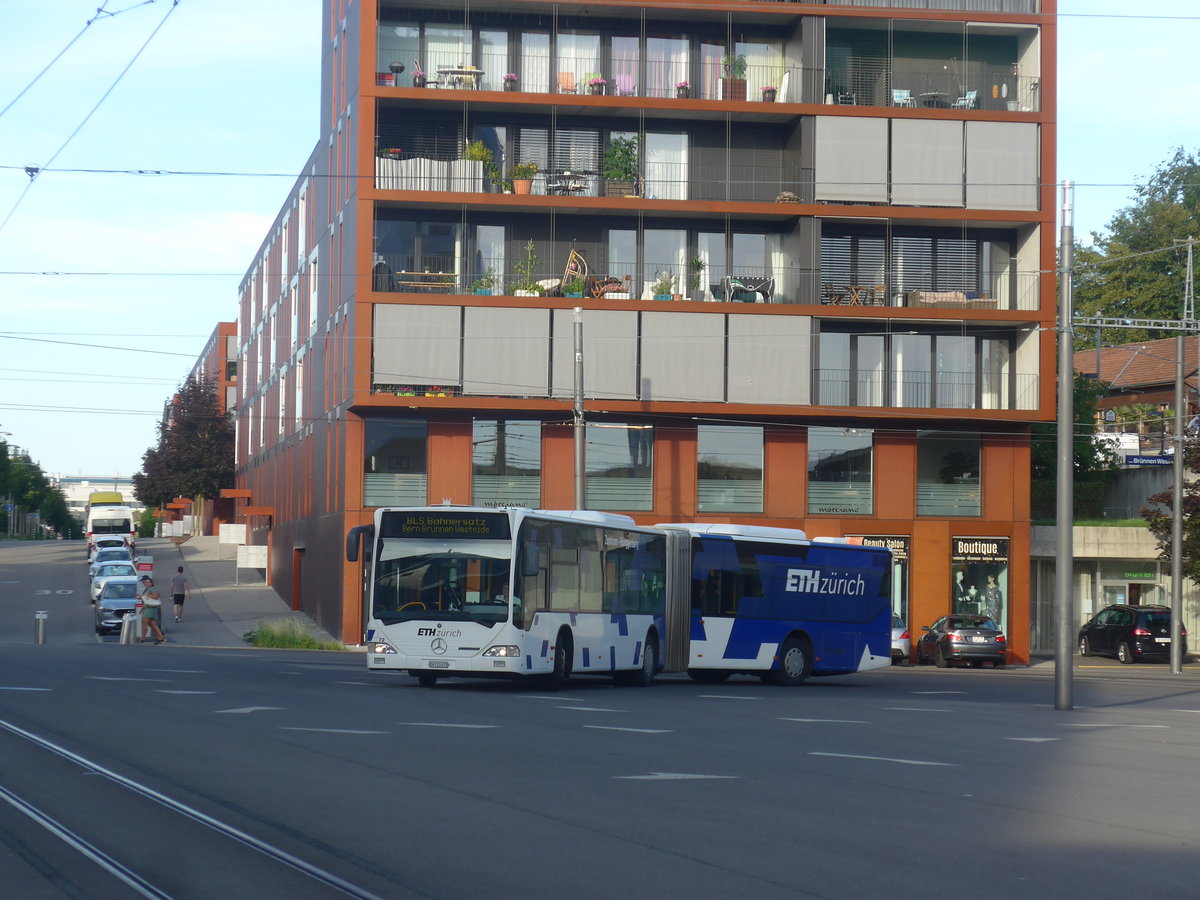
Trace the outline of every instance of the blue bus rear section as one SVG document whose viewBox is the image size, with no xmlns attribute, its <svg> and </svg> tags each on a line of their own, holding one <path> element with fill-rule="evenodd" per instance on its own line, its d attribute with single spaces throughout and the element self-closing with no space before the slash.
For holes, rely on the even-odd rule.
<svg viewBox="0 0 1200 900">
<path fill-rule="evenodd" d="M 781 540 L 748 526 L 738 534 L 702 533 L 692 538 L 692 599 L 690 669 L 759 673 L 778 668 L 779 647 L 790 637 L 806 640 L 811 647 L 810 673 L 816 675 L 842 674 L 890 665 L 890 580 L 891 554 L 887 550 L 833 541 Z"/>
</svg>

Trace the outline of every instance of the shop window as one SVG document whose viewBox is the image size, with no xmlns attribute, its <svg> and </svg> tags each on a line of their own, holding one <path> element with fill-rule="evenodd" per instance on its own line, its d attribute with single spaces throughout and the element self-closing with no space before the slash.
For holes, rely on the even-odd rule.
<svg viewBox="0 0 1200 900">
<path fill-rule="evenodd" d="M 981 443 L 978 435 L 959 435 L 942 432 L 920 432 L 917 439 L 917 514 L 927 516 L 978 516 L 982 514 L 981 507 L 980 473 Z"/>
<path fill-rule="evenodd" d="M 423 421 L 370 419 L 364 422 L 364 506 L 423 505 L 427 504 L 427 423 Z"/>
<path fill-rule="evenodd" d="M 763 477 L 764 433 L 762 427 L 749 426 L 700 425 L 697 429 L 697 509 L 701 512 L 748 512 L 761 513 L 763 509 Z"/>
<path fill-rule="evenodd" d="M 859 514 L 868 515 L 873 512 L 873 431 L 864 429 L 813 427 L 808 428 L 808 514 L 849 515 Z"/>
</svg>

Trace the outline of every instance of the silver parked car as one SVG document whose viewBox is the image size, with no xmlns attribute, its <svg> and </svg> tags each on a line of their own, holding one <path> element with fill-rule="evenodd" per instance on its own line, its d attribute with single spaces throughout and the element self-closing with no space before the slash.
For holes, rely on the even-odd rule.
<svg viewBox="0 0 1200 900">
<path fill-rule="evenodd" d="M 136 576 L 136 569 L 133 564 L 122 562 L 101 563 L 96 569 L 92 579 L 90 592 L 92 604 L 96 602 L 106 580 L 112 577 L 131 577 Z"/>
<path fill-rule="evenodd" d="M 893 664 L 898 663 L 903 666 L 908 666 L 911 662 L 911 639 L 909 630 L 900 615 L 893 614 L 892 621 L 891 657 Z"/>
</svg>

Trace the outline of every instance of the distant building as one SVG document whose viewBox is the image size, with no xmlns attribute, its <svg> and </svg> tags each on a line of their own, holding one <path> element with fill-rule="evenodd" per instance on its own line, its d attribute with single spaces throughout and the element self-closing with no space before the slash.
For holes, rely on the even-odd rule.
<svg viewBox="0 0 1200 900">
<path fill-rule="evenodd" d="M 136 510 L 141 510 L 144 506 L 134 498 L 132 476 L 108 476 L 80 475 L 78 476 L 58 476 L 55 483 L 62 491 L 66 499 L 68 509 L 72 516 L 82 522 L 90 493 L 97 491 L 115 491 L 121 493 L 126 505 Z"/>
</svg>

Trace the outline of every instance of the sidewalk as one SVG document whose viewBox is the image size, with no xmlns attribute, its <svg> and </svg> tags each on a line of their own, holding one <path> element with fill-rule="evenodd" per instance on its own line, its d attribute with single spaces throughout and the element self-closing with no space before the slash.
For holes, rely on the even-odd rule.
<svg viewBox="0 0 1200 900">
<path fill-rule="evenodd" d="M 153 557 L 153 577 L 162 594 L 162 624 L 169 644 L 217 647 L 248 647 L 242 635 L 262 621 L 294 618 L 318 640 L 336 642 L 335 638 L 315 624 L 305 613 L 295 611 L 270 587 L 266 585 L 256 569 L 236 569 L 236 548 L 232 545 L 220 545 L 216 536 L 191 538 L 177 546 L 168 538 L 141 539 L 138 543 L 139 554 Z M 185 602 L 181 623 L 175 623 L 169 591 L 171 579 L 182 564 L 192 594 Z"/>
</svg>

